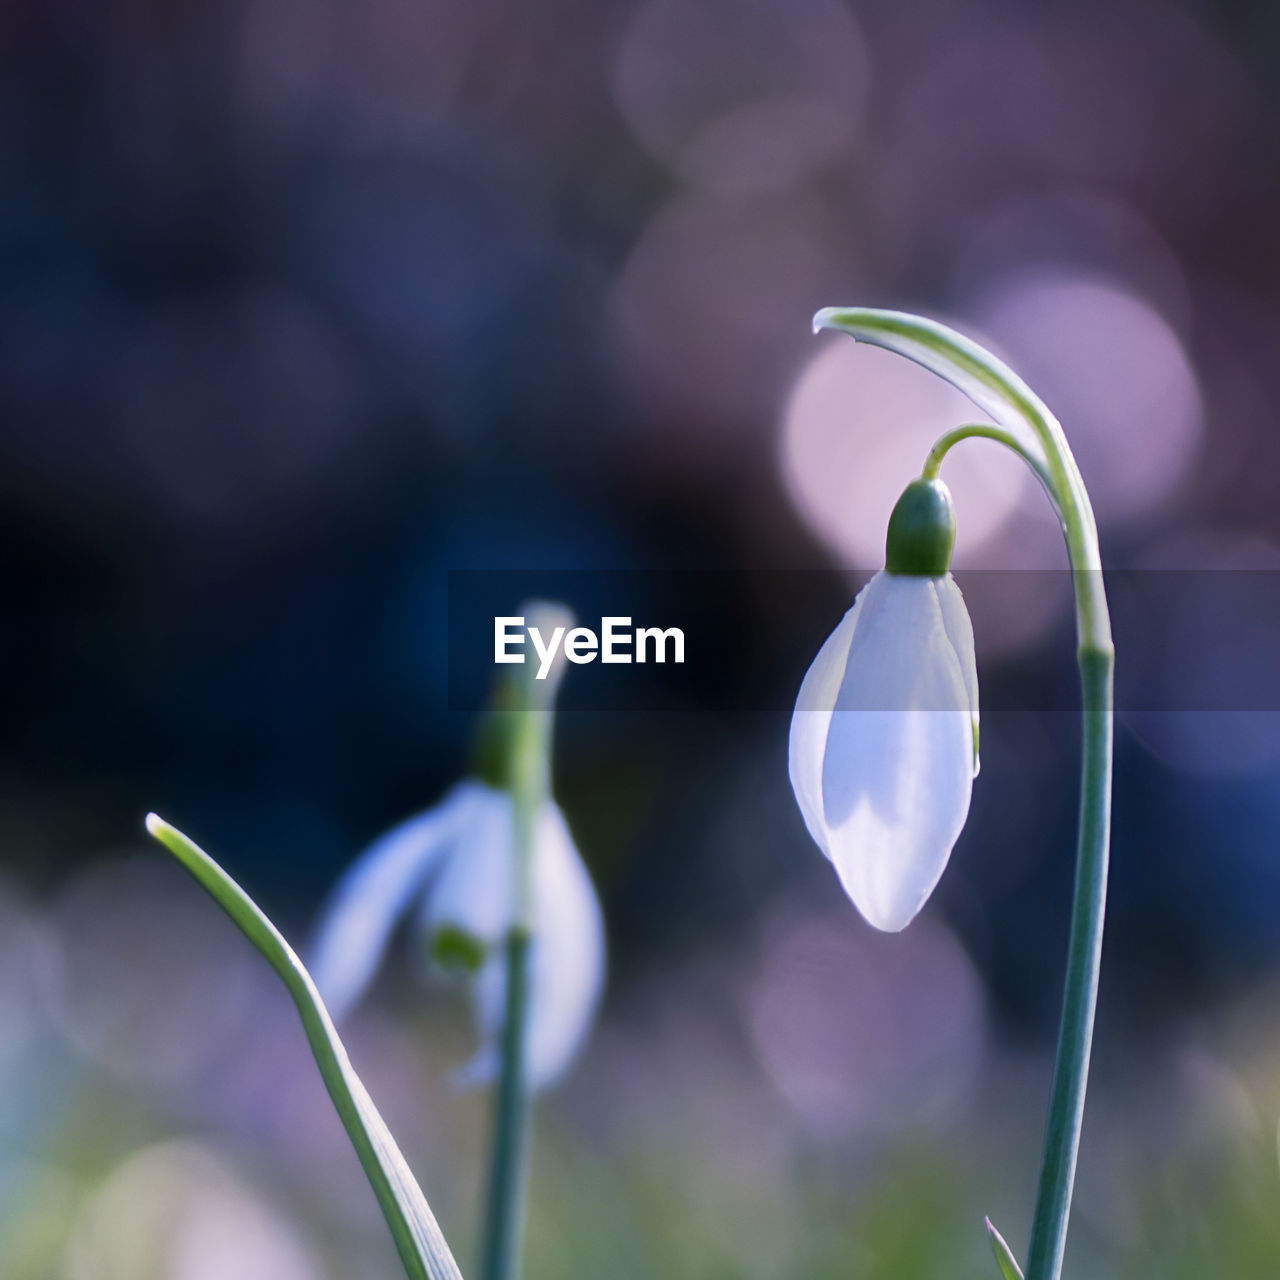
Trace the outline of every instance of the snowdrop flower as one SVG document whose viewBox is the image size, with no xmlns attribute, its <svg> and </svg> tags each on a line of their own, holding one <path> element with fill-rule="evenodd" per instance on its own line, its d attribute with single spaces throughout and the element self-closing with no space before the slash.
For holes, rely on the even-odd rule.
<svg viewBox="0 0 1280 1280">
<path fill-rule="evenodd" d="M 335 1020 L 355 1005 L 370 983 L 399 921 L 416 907 L 416 927 L 427 954 L 438 968 L 468 974 L 482 1047 L 459 1076 L 468 1085 L 494 1078 L 505 1005 L 506 972 L 502 945 L 511 919 L 512 799 L 506 790 L 470 779 L 455 786 L 438 805 L 386 832 L 355 862 L 337 886 L 324 913 L 313 950 L 311 972 Z M 538 816 L 533 852 L 531 977 L 527 1074 L 531 1089 L 545 1088 L 563 1074 L 586 1038 L 603 990 L 605 966 L 604 922 L 597 896 L 558 805 L 547 800 Z"/>
<path fill-rule="evenodd" d="M 968 814 L 973 779 L 978 770 L 978 695 L 972 626 L 961 593 L 948 571 L 954 538 L 954 515 L 949 491 L 941 481 L 920 479 L 907 488 L 889 520 L 885 569 L 870 580 L 819 652 L 802 683 L 792 721 L 789 746 L 789 777 L 810 835 L 833 864 L 847 893 L 869 924 L 886 931 L 900 931 L 915 917 L 939 880 Z"/>
<path fill-rule="evenodd" d="M 482 719 L 476 745 L 476 777 L 456 785 L 437 806 L 391 829 L 358 858 L 339 883 L 323 916 L 313 950 L 312 975 L 335 1020 L 351 1008 L 370 984 L 400 919 L 413 912 L 423 952 L 435 967 L 468 977 L 481 1043 L 478 1053 L 458 1074 L 461 1084 L 483 1083 L 499 1075 L 512 949 L 506 943 L 518 940 L 528 1004 L 524 1051 L 516 1066 L 527 1089 L 538 1090 L 555 1082 L 567 1069 L 587 1036 L 604 988 L 605 938 L 601 906 L 559 807 L 550 796 L 551 707 L 565 664 L 563 647 L 550 668 L 518 667 L 497 683 L 492 710 Z M 531 625 L 546 635 L 563 635 L 573 624 L 572 614 L 562 605 L 533 600 L 523 607 Z"/>
</svg>

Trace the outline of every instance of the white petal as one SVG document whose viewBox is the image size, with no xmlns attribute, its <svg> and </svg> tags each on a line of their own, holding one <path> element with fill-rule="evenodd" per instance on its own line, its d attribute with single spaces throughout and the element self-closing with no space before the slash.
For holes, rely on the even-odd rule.
<svg viewBox="0 0 1280 1280">
<path fill-rule="evenodd" d="M 855 597 L 854 603 L 822 646 L 802 681 L 792 718 L 789 737 L 789 777 L 810 837 L 826 852 L 826 828 L 822 803 L 822 764 L 831 717 L 842 679 L 857 620 L 870 587 L 870 582 Z"/>
<path fill-rule="evenodd" d="M 544 808 L 541 819 L 534 891 L 535 931 L 529 1065 L 531 1082 L 536 1089 L 554 1081 L 566 1070 L 587 1037 L 603 992 L 605 976 L 605 931 L 602 911 L 593 885 L 559 808 L 551 803 Z"/>
<path fill-rule="evenodd" d="M 369 846 L 343 875 L 326 904 L 310 952 L 310 971 L 332 1016 L 337 1020 L 358 1000 L 371 981 L 399 918 L 438 865 L 445 852 L 466 825 L 476 799 L 476 784 L 464 783 L 452 789 L 437 806 L 396 826 Z"/>
<path fill-rule="evenodd" d="M 975 649 L 972 622 L 959 587 L 949 573 L 934 582 L 941 611 L 944 628 L 954 651 L 967 689 L 973 729 L 974 750 L 973 755 L 973 771 L 975 778 L 979 771 L 979 700 Z"/>
<path fill-rule="evenodd" d="M 540 813 L 534 855 L 534 937 L 530 952 L 530 1002 L 526 1067 L 529 1087 L 537 1091 L 552 1084 L 565 1072 L 587 1037 L 603 991 L 605 972 L 605 933 L 602 913 L 593 885 L 557 805 L 548 802 Z M 458 1076 L 468 1085 L 492 1079 L 498 1070 L 498 1048 L 506 1005 L 505 955 L 496 949 L 477 977 L 473 991 L 476 1015 L 483 1047 Z"/>
<path fill-rule="evenodd" d="M 452 926 L 490 948 L 500 944 L 510 923 L 513 834 L 511 797 L 507 791 L 473 782 L 475 797 L 469 817 L 442 867 L 439 877 L 424 901 L 420 919 L 421 930 L 428 936 L 441 927 Z"/>
<path fill-rule="evenodd" d="M 828 732 L 822 770 L 823 847 L 834 863 L 847 892 L 867 920 L 876 927 L 896 932 L 910 922 L 936 885 L 967 816 L 973 776 L 973 746 L 970 692 L 944 624 L 938 596 L 930 579 L 885 575 L 874 579 L 855 632 Z"/>
</svg>

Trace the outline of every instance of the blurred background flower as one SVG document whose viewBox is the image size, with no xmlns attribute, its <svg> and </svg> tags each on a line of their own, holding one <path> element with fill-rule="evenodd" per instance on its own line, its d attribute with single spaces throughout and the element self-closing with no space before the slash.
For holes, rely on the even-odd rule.
<svg viewBox="0 0 1280 1280">
<path fill-rule="evenodd" d="M 340 1022 L 369 987 L 402 916 L 415 916 L 416 969 L 454 977 L 469 985 L 481 1042 L 477 1053 L 454 1074 L 459 1085 L 478 1085 L 496 1080 L 500 1067 L 500 1040 L 508 1005 L 505 942 L 516 921 L 513 907 L 514 801 L 506 789 L 468 779 L 456 785 L 436 806 L 397 825 L 362 852 L 333 890 L 322 913 L 307 965 L 330 1014 Z M 549 1087 L 568 1069 L 589 1034 L 604 986 L 606 944 L 600 905 L 561 810 L 547 798 L 532 823 L 528 1042 L 523 1073 L 533 1091 Z"/>
<path fill-rule="evenodd" d="M 938 895 L 902 938 L 871 935 L 811 850 L 786 779 L 786 717 L 806 664 L 882 551 L 886 516 L 937 431 L 976 414 L 928 374 L 807 326 L 818 306 L 850 302 L 917 307 L 968 329 L 1012 359 L 1061 414 L 1094 497 L 1117 596 L 1121 705 L 1111 932 L 1069 1270 L 1100 1279 L 1274 1275 L 1280 1262 L 1276 1120 L 1280 1112 L 1280 696 L 1253 680 L 1277 649 L 1280 154 L 1275 88 L 1280 32 L 1269 5 L 1185 0 L 867 3 L 862 0 L 403 1 L 140 4 L 15 0 L 0 19 L 0 997 L 0 1273 L 9 1279 L 395 1276 L 391 1248 L 283 998 L 224 921 L 141 841 L 141 814 L 158 807 L 199 835 L 297 940 L 357 849 L 443 792 L 462 766 L 472 716 L 448 701 L 445 576 L 449 569 L 733 570 L 743 651 L 730 673 L 694 663 L 652 705 L 561 716 L 556 787 L 601 893 L 610 933 L 611 981 L 595 1039 L 540 1117 L 530 1241 L 530 1277 L 989 1276 L 984 1212 L 1019 1246 L 1025 1235 L 1058 1001 L 1074 834 L 1076 746 L 1069 604 L 1058 532 L 1037 488 L 981 443 L 947 462 L 983 686 L 983 783 Z M 472 1239 L 485 1107 L 442 1084 L 468 1047 L 465 1005 L 419 991 L 389 964 L 348 1029 L 351 1052 L 464 1259 Z M 774 570 L 828 571 L 782 592 Z"/>
</svg>

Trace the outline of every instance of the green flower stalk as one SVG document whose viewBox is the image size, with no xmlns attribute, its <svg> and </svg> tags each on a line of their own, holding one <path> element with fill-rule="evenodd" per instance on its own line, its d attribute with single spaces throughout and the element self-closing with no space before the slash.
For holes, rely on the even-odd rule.
<svg viewBox="0 0 1280 1280">
<path fill-rule="evenodd" d="M 943 325 L 902 312 L 830 307 L 814 317 L 815 331 L 829 327 L 908 357 L 955 385 L 996 421 L 958 427 L 940 437 L 891 518 L 885 570 L 872 580 L 819 654 L 802 687 L 792 725 L 791 776 L 807 825 L 863 914 L 880 928 L 899 929 L 909 922 L 940 876 L 969 808 L 969 785 L 977 765 L 977 694 L 967 613 L 948 572 L 954 528 L 949 499 L 937 476 L 949 450 L 967 438 L 991 438 L 1017 454 L 1035 473 L 1059 514 L 1072 570 L 1083 703 L 1082 767 L 1077 864 L 1062 1016 L 1025 1280 L 1060 1280 L 1088 1077 L 1102 945 L 1108 867 L 1113 743 L 1113 646 L 1094 516 L 1081 476 L 1062 429 L 1047 407 L 1014 372 L 980 346 Z M 1003 1276 L 1020 1275 L 1011 1250 L 988 1223 Z M 973 725 L 973 757 L 968 759 L 963 728 L 968 715 Z M 870 699 L 888 689 L 899 701 L 887 707 Z"/>
<path fill-rule="evenodd" d="M 511 711 L 497 713 L 510 723 L 507 784 L 512 798 L 513 826 L 511 917 L 505 945 L 506 997 L 495 1120 L 483 1238 L 482 1280 L 515 1280 L 520 1275 L 528 1140 L 529 1095 L 526 1058 L 530 980 L 530 952 L 534 926 L 533 872 L 538 819 L 550 797 L 550 763 L 554 700 L 564 665 L 561 659 L 545 679 L 538 679 L 533 663 L 524 663 L 514 681 L 515 694 Z M 562 607 L 534 603 L 524 609 L 532 624 L 549 633 L 557 623 L 569 627 L 572 620 Z"/>
</svg>

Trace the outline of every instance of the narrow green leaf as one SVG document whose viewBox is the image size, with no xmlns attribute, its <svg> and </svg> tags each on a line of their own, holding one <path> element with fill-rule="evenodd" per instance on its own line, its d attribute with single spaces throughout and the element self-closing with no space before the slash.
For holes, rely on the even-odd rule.
<svg viewBox="0 0 1280 1280">
<path fill-rule="evenodd" d="M 838 329 L 861 341 L 898 353 L 943 377 L 994 418 L 1045 453 L 1045 435 L 1052 433 L 1061 439 L 1061 429 L 1046 405 L 1013 370 L 979 345 L 939 322 L 904 312 L 862 308 L 825 307 L 813 319 L 813 330 Z M 1033 436 L 1029 439 L 1023 434 L 1030 428 Z"/>
<path fill-rule="evenodd" d="M 989 1218 L 985 1218 L 985 1224 L 994 1254 L 1004 1280 L 1024 1280 L 1023 1272 L 1006 1242 Z"/>
<path fill-rule="evenodd" d="M 169 850 L 207 891 L 265 957 L 283 981 L 298 1010 L 308 1040 L 323 1080 L 381 1206 L 409 1280 L 462 1280 L 459 1269 L 420 1188 L 353 1067 L 313 981 L 299 958 L 267 917 L 218 864 L 188 838 L 154 814 L 146 816 L 147 831 Z"/>
</svg>

